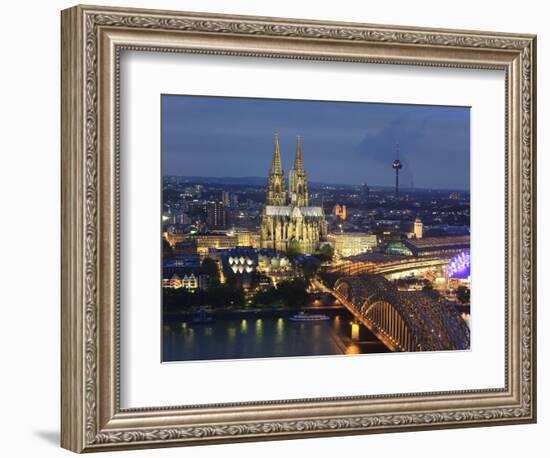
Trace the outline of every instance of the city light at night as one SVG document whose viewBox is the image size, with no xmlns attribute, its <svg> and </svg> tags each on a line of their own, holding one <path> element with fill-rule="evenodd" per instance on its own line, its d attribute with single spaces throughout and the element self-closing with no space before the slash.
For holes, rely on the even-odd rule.
<svg viewBox="0 0 550 458">
<path fill-rule="evenodd" d="M 465 251 L 458 254 L 452 258 L 448 265 L 448 276 L 451 278 L 457 278 L 464 279 L 470 277 L 470 251 Z"/>
<path fill-rule="evenodd" d="M 162 97 L 162 253 L 163 361 L 178 361 L 457 350 L 470 349 L 470 257 L 469 108 L 171 95 Z M 448 142 L 449 129 L 453 131 L 453 143 Z"/>
</svg>

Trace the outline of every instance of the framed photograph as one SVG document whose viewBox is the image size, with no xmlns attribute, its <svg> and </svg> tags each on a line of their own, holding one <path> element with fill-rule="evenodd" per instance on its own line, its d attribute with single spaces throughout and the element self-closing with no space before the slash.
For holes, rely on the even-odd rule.
<svg viewBox="0 0 550 458">
<path fill-rule="evenodd" d="M 83 6 L 62 11 L 62 447 L 79 452 L 536 422 L 536 240 L 535 189 L 536 37 L 529 35 Z"/>
</svg>

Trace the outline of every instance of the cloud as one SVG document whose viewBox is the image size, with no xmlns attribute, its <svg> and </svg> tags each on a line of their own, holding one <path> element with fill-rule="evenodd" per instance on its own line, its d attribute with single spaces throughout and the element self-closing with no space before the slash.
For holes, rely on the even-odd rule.
<svg viewBox="0 0 550 458">
<path fill-rule="evenodd" d="M 275 129 L 280 133 L 282 159 L 285 170 L 289 169 L 293 161 L 295 136 L 301 135 L 307 172 L 311 180 L 333 183 L 367 183 L 389 186 L 393 185 L 392 163 L 399 143 L 399 156 L 404 165 L 401 174 L 403 184 L 408 187 L 414 179 L 416 187 L 440 187 L 469 188 L 469 110 L 465 108 L 363 103 L 301 101 L 189 96 L 162 96 L 162 148 L 164 173 L 203 176 L 265 176 L 270 164 Z"/>
<path fill-rule="evenodd" d="M 456 108 L 454 113 L 452 108 L 440 109 L 433 107 L 415 107 L 387 122 L 384 128 L 374 134 L 367 132 L 355 148 L 356 153 L 375 163 L 389 167 L 397 156 L 404 165 L 400 172 L 401 182 L 408 187 L 413 181 L 417 187 L 446 187 L 469 187 L 469 113 L 466 109 Z"/>
</svg>

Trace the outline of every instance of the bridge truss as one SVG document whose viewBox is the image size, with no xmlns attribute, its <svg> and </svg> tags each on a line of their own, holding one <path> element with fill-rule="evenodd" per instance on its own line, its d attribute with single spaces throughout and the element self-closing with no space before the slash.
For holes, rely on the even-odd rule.
<svg viewBox="0 0 550 458">
<path fill-rule="evenodd" d="M 393 351 L 419 351 L 462 350 L 470 348 L 470 334 L 469 327 L 454 308 L 449 306 L 435 291 L 399 291 L 392 282 L 380 275 L 363 275 L 365 276 L 342 277 L 334 284 L 333 295 L 345 306 L 385 344 Z"/>
</svg>

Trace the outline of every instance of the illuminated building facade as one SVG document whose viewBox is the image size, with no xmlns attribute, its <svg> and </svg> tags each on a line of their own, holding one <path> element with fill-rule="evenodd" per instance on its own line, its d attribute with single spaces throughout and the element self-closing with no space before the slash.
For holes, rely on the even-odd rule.
<svg viewBox="0 0 550 458">
<path fill-rule="evenodd" d="M 218 235 L 216 234 L 207 234 L 205 235 L 197 235 L 194 239 L 197 245 L 197 253 L 202 256 L 207 256 L 210 248 L 225 249 L 234 248 L 238 246 L 238 237 L 235 235 L 232 236 L 223 234 Z"/>
<path fill-rule="evenodd" d="M 163 287 L 168 288 L 177 289 L 182 288 L 190 290 L 195 290 L 199 288 L 199 277 L 194 274 L 195 273 L 186 274 L 181 277 L 175 272 L 170 278 L 163 278 Z"/>
<path fill-rule="evenodd" d="M 255 231 L 251 231 L 250 229 L 241 227 L 233 227 L 226 235 L 236 236 L 238 241 L 237 242 L 237 247 L 249 247 L 257 249 L 261 247 L 260 240 L 260 236 L 259 232 Z"/>
<path fill-rule="evenodd" d="M 345 221 L 347 217 L 347 210 L 346 205 L 342 205 L 336 204 L 333 209 L 333 215 L 338 219 L 342 221 Z"/>
<path fill-rule="evenodd" d="M 222 249 L 218 250 L 212 249 L 209 252 L 209 257 L 217 262 L 221 268 L 223 283 L 230 281 L 234 285 L 247 289 L 265 286 L 271 286 L 273 282 L 281 278 L 286 279 L 291 278 L 294 272 L 292 262 L 283 254 L 274 252 L 274 251 L 262 249 L 256 249 L 249 247 L 239 247 L 231 249 Z"/>
<path fill-rule="evenodd" d="M 167 229 L 163 234 L 164 237 L 172 247 L 179 243 L 189 239 L 189 231 L 182 226 L 176 225 L 170 225 Z"/>
<path fill-rule="evenodd" d="M 370 253 L 367 253 L 346 258 L 342 263 L 331 266 L 327 272 L 341 274 L 350 276 L 359 275 L 386 275 L 402 273 L 406 276 L 413 274 L 418 274 L 440 268 L 446 265 L 449 261 L 449 257 L 433 256 L 428 256 L 420 258 L 410 256 L 394 254 Z"/>
<path fill-rule="evenodd" d="M 278 136 L 276 134 L 272 163 L 268 178 L 266 197 L 266 203 L 261 216 L 261 247 L 285 253 L 291 244 L 296 244 L 302 253 L 313 253 L 319 246 L 320 242 L 326 238 L 327 229 L 323 207 L 309 206 L 309 196 L 307 175 L 303 163 L 301 143 L 300 138 L 297 139 L 294 165 L 289 174 L 289 186 L 287 194 L 285 183 L 285 177 L 281 162 L 280 151 Z"/>
<path fill-rule="evenodd" d="M 446 267 L 452 268 L 451 260 L 453 258 L 458 271 L 467 264 L 469 270 L 469 258 L 470 240 L 469 236 L 449 236 L 445 237 L 429 237 L 421 239 L 407 239 L 400 243 L 404 250 L 391 250 L 387 248 L 385 253 L 372 252 L 351 256 L 332 266 L 328 271 L 332 273 L 338 273 L 348 275 L 361 275 L 368 274 L 387 275 L 401 273 L 408 275 L 421 273 Z M 456 256 L 464 252 L 468 254 L 467 258 L 465 255 Z"/>
<path fill-rule="evenodd" d="M 420 218 L 417 217 L 415 220 L 413 228 L 414 235 L 416 239 L 422 239 L 423 235 L 423 224 Z"/>
<path fill-rule="evenodd" d="M 378 245 L 377 236 L 373 234 L 361 233 L 359 232 L 355 233 L 337 233 L 328 235 L 328 240 L 333 243 L 335 255 L 341 257 L 353 256 L 368 252 Z"/>
<path fill-rule="evenodd" d="M 207 225 L 211 228 L 218 228 L 227 226 L 227 212 L 224 203 L 216 201 L 212 201 L 207 204 Z"/>
</svg>

